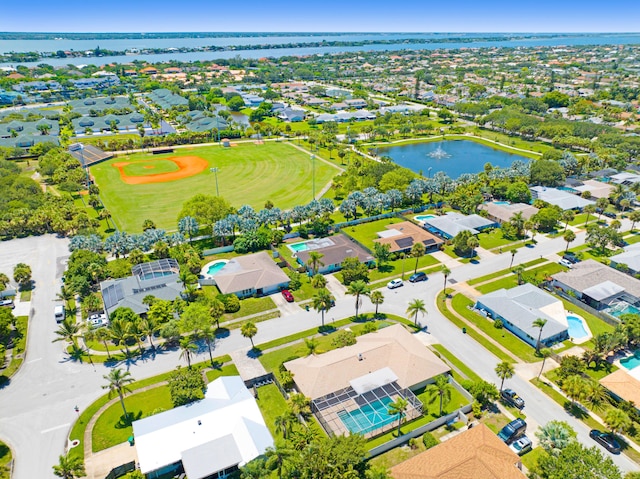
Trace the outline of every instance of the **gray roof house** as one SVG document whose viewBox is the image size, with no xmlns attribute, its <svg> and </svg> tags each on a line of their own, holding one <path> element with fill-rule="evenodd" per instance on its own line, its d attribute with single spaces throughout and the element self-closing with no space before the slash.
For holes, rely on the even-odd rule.
<svg viewBox="0 0 640 479">
<path fill-rule="evenodd" d="M 100 283 L 100 287 L 106 311 L 109 316 L 116 309 L 120 307 L 129 307 L 137 314 L 145 314 L 150 309 L 142 301 L 148 295 L 152 295 L 160 299 L 169 300 L 174 300 L 180 297 L 183 287 L 179 277 L 179 265 L 175 259 L 168 258 L 136 265 L 132 267 L 132 276 L 111 280 L 107 280 Z"/>
<path fill-rule="evenodd" d="M 548 203 L 559 207 L 563 210 L 581 209 L 588 205 L 596 204 L 593 200 L 588 200 L 577 195 L 564 190 L 541 186 L 535 186 L 530 188 L 533 199 L 539 199 Z"/>
<path fill-rule="evenodd" d="M 631 274 L 635 275 L 640 273 L 640 243 L 637 243 L 626 246 L 624 252 L 614 256 L 610 257 L 610 265 L 615 268 L 619 265 L 625 265 L 628 267 Z"/>
<path fill-rule="evenodd" d="M 487 294 L 478 298 L 474 308 L 495 320 L 500 318 L 504 327 L 535 348 L 540 329 L 532 325 L 537 318 L 548 320 L 542 331 L 540 342 L 546 346 L 550 346 L 554 343 L 568 339 L 568 326 L 563 303 L 548 293 L 531 284 L 527 283 L 508 290 L 504 288 Z"/>
<path fill-rule="evenodd" d="M 469 231 L 474 235 L 487 228 L 493 228 L 499 226 L 496 222 L 482 217 L 476 214 L 466 216 L 462 214 L 454 212 L 449 212 L 445 215 L 424 219 L 425 226 L 428 231 L 434 232 L 448 239 L 454 237 L 462 231 Z"/>
<path fill-rule="evenodd" d="M 527 204 L 521 203 L 504 204 L 502 203 L 488 202 L 479 206 L 479 210 L 486 210 L 488 218 L 497 222 L 502 223 L 508 222 L 517 213 L 522 213 L 522 217 L 526 220 L 528 220 L 539 211 L 536 207 Z"/>
<path fill-rule="evenodd" d="M 310 251 L 320 252 L 323 256 L 321 260 L 324 264 L 319 267 L 318 273 L 324 274 L 340 270 L 342 266 L 342 262 L 349 257 L 356 257 L 363 263 L 373 264 L 375 260 L 372 255 L 353 241 L 343 234 L 339 234 L 326 238 L 320 238 L 305 242 L 307 246 L 307 250 L 298 252 L 295 255 L 299 264 L 306 267 Z"/>
<path fill-rule="evenodd" d="M 554 274 L 552 283 L 554 287 L 570 292 L 583 302 L 598 310 L 606 310 L 613 314 L 624 309 L 625 305 L 633 305 L 640 306 L 640 280 L 593 260 L 589 259 L 585 261 L 575 264 L 571 270 Z"/>
<path fill-rule="evenodd" d="M 219 290 L 224 294 L 234 294 L 241 298 L 256 295 L 267 295 L 288 287 L 290 279 L 265 251 L 234 258 L 229 261 L 212 277 Z"/>
</svg>

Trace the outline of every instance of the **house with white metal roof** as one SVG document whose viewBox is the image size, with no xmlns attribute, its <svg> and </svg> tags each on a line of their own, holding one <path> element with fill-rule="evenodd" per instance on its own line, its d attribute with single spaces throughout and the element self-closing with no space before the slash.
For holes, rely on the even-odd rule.
<svg viewBox="0 0 640 479">
<path fill-rule="evenodd" d="M 442 216 L 436 216 L 432 218 L 427 218 L 423 220 L 425 227 L 428 231 L 434 232 L 447 239 L 453 238 L 459 233 L 463 231 L 469 231 L 474 235 L 485 229 L 492 228 L 499 226 L 496 222 L 475 214 L 465 216 L 465 215 L 454 212 L 449 212 Z"/>
<path fill-rule="evenodd" d="M 567 319 L 563 303 L 555 297 L 531 284 L 527 283 L 510 289 L 502 289 L 483 295 L 477 299 L 475 309 L 494 320 L 500 319 L 504 328 L 535 348 L 540 333 L 540 342 L 546 346 L 550 346 L 558 342 L 569 339 Z M 533 326 L 533 322 L 539 318 L 547 321 L 541 332 L 539 328 Z"/>
<path fill-rule="evenodd" d="M 624 265 L 628 268 L 628 272 L 633 275 L 640 274 L 640 243 L 636 243 L 627 246 L 624 248 L 624 252 L 611 257 L 610 258 L 610 266 L 617 269 L 619 266 Z"/>
<path fill-rule="evenodd" d="M 209 384 L 204 399 L 133 422 L 133 429 L 140 470 L 147 478 L 152 479 L 171 473 L 178 474 L 183 472 L 191 479 L 197 479 L 225 477 L 250 461 L 263 454 L 274 442 L 255 399 L 239 376 L 223 376 Z"/>
<path fill-rule="evenodd" d="M 581 197 L 568 191 L 555 188 L 540 186 L 535 186 L 530 188 L 534 199 L 538 199 L 557 206 L 563 210 L 580 210 L 586 206 L 589 205 L 595 204 L 595 202 Z"/>
</svg>

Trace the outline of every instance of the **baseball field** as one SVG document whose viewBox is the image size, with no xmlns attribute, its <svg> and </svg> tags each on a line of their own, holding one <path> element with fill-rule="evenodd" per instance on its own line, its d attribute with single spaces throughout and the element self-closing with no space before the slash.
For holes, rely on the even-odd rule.
<svg viewBox="0 0 640 479">
<path fill-rule="evenodd" d="M 230 147 L 211 146 L 175 149 L 172 153 L 159 154 L 139 153 L 115 158 L 91 167 L 91 173 L 100 189 L 100 196 L 119 229 L 129 232 L 140 232 L 145 219 L 152 219 L 158 227 L 173 230 L 177 228 L 177 217 L 185 200 L 199 193 L 216 195 L 215 175 L 209 169 L 217 166 L 219 194 L 237 208 L 247 203 L 257 210 L 263 208 L 266 201 L 270 200 L 278 207 L 285 209 L 301 204 L 307 204 L 312 198 L 312 183 L 313 165 L 310 156 L 286 143 L 267 142 L 263 144 L 243 143 Z M 317 194 L 340 170 L 320 160 L 315 160 L 315 186 Z"/>
</svg>

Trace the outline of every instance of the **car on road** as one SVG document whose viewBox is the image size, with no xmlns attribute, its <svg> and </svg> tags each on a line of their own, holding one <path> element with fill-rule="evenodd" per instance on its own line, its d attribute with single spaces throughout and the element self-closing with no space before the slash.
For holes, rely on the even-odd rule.
<svg viewBox="0 0 640 479">
<path fill-rule="evenodd" d="M 525 434 L 527 426 L 526 422 L 522 418 L 518 418 L 505 425 L 498 434 L 498 436 L 501 440 L 507 444 L 510 444 L 514 441 L 520 437 Z"/>
<path fill-rule="evenodd" d="M 570 269 L 573 267 L 573 264 L 569 261 L 568 260 L 563 258 L 559 262 L 559 264 L 566 267 Z"/>
<path fill-rule="evenodd" d="M 605 448 L 605 449 L 614 454 L 620 454 L 621 450 L 620 444 L 617 440 L 613 434 L 604 432 L 594 429 L 590 431 L 589 436 L 595 441 Z"/>
<path fill-rule="evenodd" d="M 501 394 L 502 399 L 507 403 L 519 409 L 524 408 L 525 404 L 524 400 L 512 389 L 504 389 Z"/>
<path fill-rule="evenodd" d="M 426 273 L 422 272 L 417 272 L 410 276 L 409 281 L 412 283 L 418 282 L 425 281 L 427 280 L 427 276 Z"/>
<path fill-rule="evenodd" d="M 282 291 L 282 295 L 287 302 L 294 302 L 294 298 L 292 294 L 289 290 L 286 289 Z"/>
<path fill-rule="evenodd" d="M 521 437 L 512 443 L 509 447 L 512 450 L 518 455 L 521 456 L 532 450 L 532 441 L 526 435 Z"/>
<path fill-rule="evenodd" d="M 400 279 L 393 279 L 387 284 L 387 288 L 390 289 L 394 289 L 403 286 L 403 281 Z"/>
</svg>

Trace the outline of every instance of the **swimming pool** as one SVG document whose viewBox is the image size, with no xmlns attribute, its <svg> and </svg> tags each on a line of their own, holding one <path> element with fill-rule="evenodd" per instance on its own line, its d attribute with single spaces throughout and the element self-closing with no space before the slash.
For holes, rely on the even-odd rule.
<svg viewBox="0 0 640 479">
<path fill-rule="evenodd" d="M 625 314 L 640 314 L 640 309 L 632 305 L 628 304 L 625 305 L 623 309 L 619 310 L 610 309 L 606 311 L 613 316 L 618 317 L 619 317 Z"/>
<path fill-rule="evenodd" d="M 568 324 L 568 330 L 569 336 L 573 339 L 581 339 L 589 336 L 582 319 L 576 316 L 568 316 L 566 317 Z"/>
<path fill-rule="evenodd" d="M 301 242 L 303 243 L 297 243 L 289 245 L 287 246 L 295 253 L 308 250 L 309 248 L 306 242 Z"/>
<path fill-rule="evenodd" d="M 631 370 L 639 366 L 640 366 L 640 350 L 636 350 L 633 355 L 626 358 L 620 360 L 620 364 L 627 370 Z"/>
<path fill-rule="evenodd" d="M 392 423 L 397 420 L 397 416 L 388 414 L 388 405 L 394 401 L 389 397 L 384 397 L 362 407 L 348 411 L 344 411 L 338 412 L 338 416 L 343 423 L 351 433 L 356 433 L 365 434 L 372 431 Z"/>
<path fill-rule="evenodd" d="M 510 205 L 510 202 L 508 201 L 493 201 L 493 204 L 498 205 Z"/>
<path fill-rule="evenodd" d="M 423 221 L 437 217 L 436 216 L 431 214 L 427 214 L 425 215 L 419 215 L 414 217 L 415 220 L 419 221 Z"/>
<path fill-rule="evenodd" d="M 218 272 L 225 266 L 227 262 L 225 261 L 217 261 L 210 265 L 209 266 L 206 273 L 211 276 L 215 275 Z"/>
</svg>

